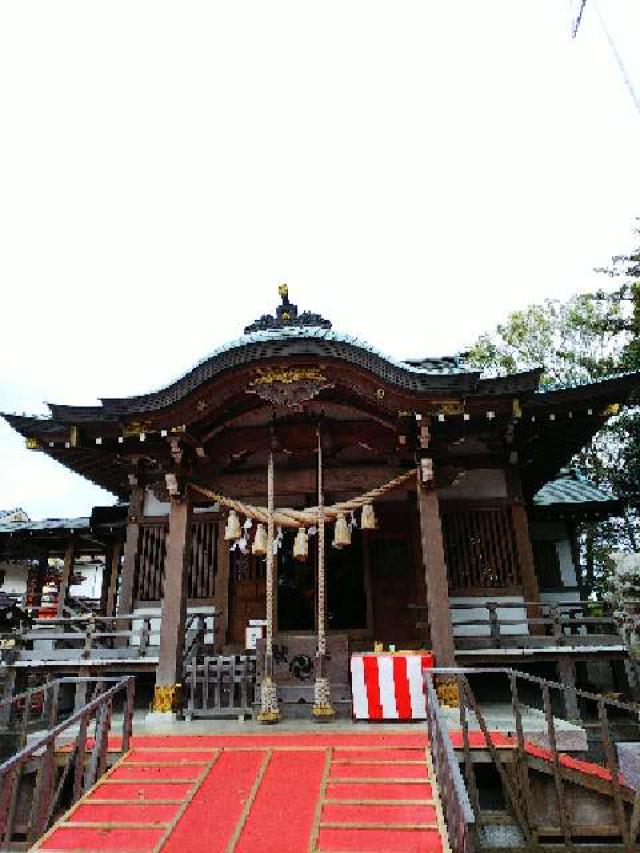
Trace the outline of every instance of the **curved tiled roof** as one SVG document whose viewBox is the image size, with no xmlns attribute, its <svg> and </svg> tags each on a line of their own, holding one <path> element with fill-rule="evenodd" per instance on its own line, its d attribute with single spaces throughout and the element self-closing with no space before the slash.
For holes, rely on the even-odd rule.
<svg viewBox="0 0 640 853">
<path fill-rule="evenodd" d="M 555 505 L 567 505 L 589 503 L 600 503 L 617 502 L 615 498 L 609 495 L 594 485 L 584 477 L 574 472 L 564 472 L 561 476 L 542 487 L 534 497 L 533 504 L 540 507 Z"/>
<path fill-rule="evenodd" d="M 363 341 L 327 328 L 315 326 L 294 326 L 258 331 L 242 336 L 217 348 L 186 374 L 169 385 L 154 392 L 133 397 L 101 399 L 105 413 L 143 412 L 161 408 L 177 402 L 203 383 L 226 370 L 264 359 L 292 356 L 311 356 L 331 358 L 344 361 L 370 370 L 389 382 L 413 391 L 456 389 L 464 392 L 474 388 L 479 378 L 479 372 L 466 371 L 455 358 L 426 359 L 423 366 L 392 359 Z"/>
</svg>

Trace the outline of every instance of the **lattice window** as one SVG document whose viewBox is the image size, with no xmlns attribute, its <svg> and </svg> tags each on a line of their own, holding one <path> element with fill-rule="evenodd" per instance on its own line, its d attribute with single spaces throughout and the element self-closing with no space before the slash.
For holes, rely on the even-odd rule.
<svg viewBox="0 0 640 853">
<path fill-rule="evenodd" d="M 459 590 L 492 589 L 508 589 L 520 585 L 520 575 L 510 507 L 448 508 L 442 504 L 442 522 L 450 589 Z"/>
</svg>

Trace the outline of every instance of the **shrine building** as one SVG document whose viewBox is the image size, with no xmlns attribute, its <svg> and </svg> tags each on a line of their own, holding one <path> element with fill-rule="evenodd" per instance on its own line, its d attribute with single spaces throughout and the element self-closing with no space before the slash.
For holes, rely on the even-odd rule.
<svg viewBox="0 0 640 853">
<path fill-rule="evenodd" d="M 298 311 L 284 286 L 275 315 L 265 315 L 166 388 L 134 397 L 102 399 L 99 406 L 50 405 L 50 418 L 3 415 L 32 451 L 43 453 L 116 496 L 122 505 L 95 510 L 93 518 L 49 526 L 21 521 L 0 524 L 0 561 L 25 553 L 26 539 L 65 559 L 60 582 L 58 616 L 72 605 L 73 547 L 106 553 L 98 615 L 147 625 L 146 639 L 112 642 L 108 666 L 134 672 L 139 665 L 155 674 L 157 710 L 175 707 L 193 617 L 201 617 L 206 647 L 218 654 L 244 653 L 251 627 L 260 634 L 268 611 L 272 637 L 325 635 L 344 637 L 349 649 L 431 649 L 439 666 L 545 661 L 557 662 L 564 679 L 574 680 L 576 662 L 625 659 L 626 651 L 614 629 L 591 633 L 585 599 L 579 587 L 577 526 L 583 519 L 605 517 L 619 510 L 618 502 L 565 468 L 640 383 L 637 375 L 625 375 L 574 387 L 540 390 L 541 369 L 486 379 L 458 357 L 394 361 L 356 338 L 334 330 L 320 315 Z M 322 589 L 318 582 L 319 500 L 326 520 Z M 47 566 L 35 567 L 31 593 L 41 593 Z M 267 491 L 271 459 L 273 494 L 271 515 Z M 83 659 L 83 667 L 99 666 L 100 654 Z M 269 590 L 267 547 L 273 549 L 271 585 Z M 61 667 L 62 655 L 46 665 Z"/>
</svg>

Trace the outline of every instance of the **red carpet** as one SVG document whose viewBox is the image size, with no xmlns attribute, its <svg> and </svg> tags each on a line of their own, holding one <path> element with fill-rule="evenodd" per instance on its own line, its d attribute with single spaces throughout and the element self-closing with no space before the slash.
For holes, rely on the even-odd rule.
<svg viewBox="0 0 640 853">
<path fill-rule="evenodd" d="M 427 742 L 425 734 L 387 732 L 378 734 L 333 734 L 325 731 L 302 735 L 275 732 L 256 735 L 133 737 L 131 749 L 75 807 L 33 848 L 49 851 L 99 851 L 103 853 L 199 853 L 205 849 L 208 853 L 349 853 L 439 853 L 448 849 L 443 841 L 437 789 L 429 774 L 425 753 Z M 604 767 L 561 755 L 560 764 L 586 774 L 611 779 Z M 492 732 L 492 741 L 503 750 L 518 745 L 514 737 Z M 530 756 L 550 762 L 551 752 L 527 742 L 526 749 Z M 481 732 L 471 732 L 471 748 L 487 748 Z M 462 748 L 461 732 L 450 732 L 455 748 Z"/>
<path fill-rule="evenodd" d="M 134 737 L 131 750 L 34 848 L 49 851 L 81 851 L 162 853 L 288 853 L 368 851 L 379 853 L 439 853 L 447 849 L 442 840 L 439 813 L 426 763 L 424 734 L 333 734 L 320 732 L 307 735 L 279 734 L 191 737 Z"/>
</svg>

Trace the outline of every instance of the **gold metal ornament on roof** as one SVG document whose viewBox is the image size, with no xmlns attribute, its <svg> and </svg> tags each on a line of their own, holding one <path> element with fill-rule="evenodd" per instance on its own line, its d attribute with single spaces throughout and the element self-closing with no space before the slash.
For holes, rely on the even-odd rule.
<svg viewBox="0 0 640 853">
<path fill-rule="evenodd" d="M 256 368 L 256 377 L 251 384 L 254 385 L 266 385 L 276 383 L 290 384 L 296 382 L 313 380 L 314 381 L 327 381 L 321 370 L 315 367 L 296 367 L 292 368 L 282 367 L 276 367 L 274 368 Z"/>
<path fill-rule="evenodd" d="M 321 371 L 314 367 L 278 367 L 274 368 L 258 368 L 255 373 L 255 377 L 248 387 L 247 392 L 257 394 L 260 398 L 273 405 L 280 406 L 295 406 L 313 399 L 323 390 L 332 386 Z"/>
</svg>

